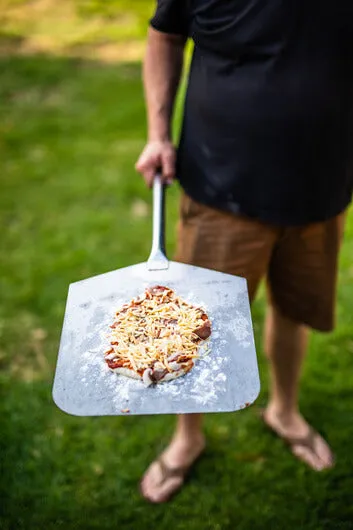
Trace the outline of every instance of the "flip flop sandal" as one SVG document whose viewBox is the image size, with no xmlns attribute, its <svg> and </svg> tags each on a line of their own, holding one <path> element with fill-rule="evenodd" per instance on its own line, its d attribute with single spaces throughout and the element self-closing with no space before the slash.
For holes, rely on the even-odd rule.
<svg viewBox="0 0 353 530">
<path fill-rule="evenodd" d="M 308 432 L 305 436 L 299 437 L 292 437 L 284 435 L 279 432 L 266 421 L 265 409 L 261 409 L 259 412 L 259 416 L 262 421 L 267 428 L 273 433 L 285 442 L 287 446 L 289 446 L 292 452 L 295 447 L 303 447 L 308 449 L 320 459 L 320 458 L 316 450 L 316 442 L 319 437 L 319 435 L 314 429 L 310 427 Z M 332 465 L 335 463 L 332 461 Z"/>
<path fill-rule="evenodd" d="M 167 502 L 181 489 L 184 484 L 188 474 L 191 469 L 199 458 L 198 456 L 190 465 L 171 468 L 165 462 L 161 455 L 155 462 L 160 468 L 161 474 L 161 478 L 158 484 L 159 488 L 172 478 L 180 478 L 182 479 L 179 485 L 173 490 L 170 493 L 167 497 L 165 497 L 160 501 L 155 501 L 151 499 L 143 493 L 141 486 L 140 487 L 141 492 L 144 498 L 150 502 L 158 504 Z"/>
</svg>

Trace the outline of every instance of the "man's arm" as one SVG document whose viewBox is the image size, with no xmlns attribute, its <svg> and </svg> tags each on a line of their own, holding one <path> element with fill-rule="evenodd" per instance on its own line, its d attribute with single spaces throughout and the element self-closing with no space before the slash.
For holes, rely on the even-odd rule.
<svg viewBox="0 0 353 530">
<path fill-rule="evenodd" d="M 163 33 L 150 28 L 148 35 L 147 47 L 143 71 L 148 127 L 148 138 L 147 143 L 136 165 L 136 169 L 142 174 L 147 184 L 151 186 L 155 173 L 161 168 L 164 181 L 169 182 L 175 177 L 175 151 L 171 137 L 171 124 L 174 104 L 182 70 L 184 50 L 186 38 L 182 36 Z"/>
</svg>

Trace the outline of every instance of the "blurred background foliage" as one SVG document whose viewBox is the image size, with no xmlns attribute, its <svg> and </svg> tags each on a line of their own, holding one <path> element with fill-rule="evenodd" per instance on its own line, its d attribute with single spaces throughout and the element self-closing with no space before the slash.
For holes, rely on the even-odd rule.
<svg viewBox="0 0 353 530">
<path fill-rule="evenodd" d="M 22 53 L 46 52 L 91 58 L 98 58 L 106 61 L 125 60 L 135 60 L 141 58 L 143 47 L 142 40 L 146 33 L 146 22 L 153 12 L 153 2 L 146 0 L 114 0 L 110 1 L 98 0 L 2 0 L 0 15 L 0 49 L 16 49 Z"/>
</svg>

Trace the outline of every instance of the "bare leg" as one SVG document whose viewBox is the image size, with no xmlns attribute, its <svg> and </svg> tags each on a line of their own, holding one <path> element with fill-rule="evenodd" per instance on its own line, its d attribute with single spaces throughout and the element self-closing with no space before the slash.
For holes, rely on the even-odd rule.
<svg viewBox="0 0 353 530">
<path fill-rule="evenodd" d="M 204 437 L 202 431 L 202 418 L 201 414 L 178 415 L 177 426 L 171 442 L 162 454 L 163 462 L 171 469 L 191 466 L 192 464 L 204 449 L 205 443 Z M 141 483 L 141 488 L 143 495 L 149 500 L 157 503 L 166 501 L 172 493 L 180 488 L 183 482 L 183 476 L 174 476 L 169 478 L 164 482 L 162 481 L 163 475 L 162 470 L 158 462 L 153 462 L 146 472 Z"/>
<path fill-rule="evenodd" d="M 281 435 L 296 438 L 304 437 L 308 434 L 310 427 L 298 411 L 298 391 L 301 369 L 308 342 L 308 328 L 285 317 L 274 307 L 269 306 L 265 328 L 265 348 L 269 361 L 271 380 L 271 391 L 269 403 L 265 412 L 265 420 Z M 317 435 L 315 443 L 315 453 L 306 447 L 296 445 L 293 449 L 293 453 L 308 464 L 314 469 L 320 470 L 333 466 L 333 457 L 332 453 L 326 442 Z"/>
</svg>

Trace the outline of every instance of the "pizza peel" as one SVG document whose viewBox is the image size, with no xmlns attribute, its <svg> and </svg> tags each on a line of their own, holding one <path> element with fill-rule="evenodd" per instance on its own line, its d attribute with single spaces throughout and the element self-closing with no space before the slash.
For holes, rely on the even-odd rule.
<svg viewBox="0 0 353 530">
<path fill-rule="evenodd" d="M 153 184 L 153 240 L 151 253 L 148 261 L 103 274 L 71 284 L 69 289 L 53 388 L 53 398 L 57 406 L 67 413 L 80 416 L 121 415 L 128 414 L 162 414 L 235 411 L 247 407 L 257 398 L 260 388 L 258 369 L 246 280 L 240 277 L 167 260 L 164 244 L 164 187 L 158 175 Z M 199 360 L 188 374 L 175 380 L 147 387 L 140 381 L 117 375 L 107 369 L 104 359 L 104 351 L 109 343 L 106 337 L 115 312 L 122 305 L 144 292 L 145 287 L 163 285 L 174 289 L 177 295 L 189 302 L 203 307 L 208 315 L 212 326 L 212 333 L 208 343 L 209 353 Z"/>
</svg>

